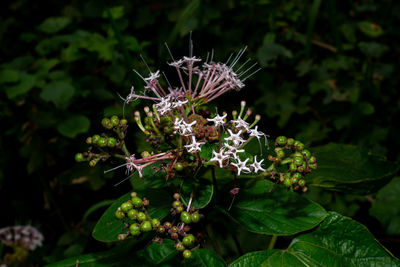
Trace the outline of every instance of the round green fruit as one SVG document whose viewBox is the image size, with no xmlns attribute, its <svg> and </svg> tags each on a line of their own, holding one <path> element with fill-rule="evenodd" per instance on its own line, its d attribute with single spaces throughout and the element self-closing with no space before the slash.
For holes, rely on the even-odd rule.
<svg viewBox="0 0 400 267">
<path fill-rule="evenodd" d="M 99 135 L 95 135 L 93 136 L 92 137 L 92 143 L 95 144 L 99 141 L 100 137 Z"/>
<path fill-rule="evenodd" d="M 118 219 L 123 219 L 125 216 L 124 212 L 120 211 L 122 210 L 117 210 L 115 213 L 115 217 Z"/>
<path fill-rule="evenodd" d="M 82 153 L 78 153 L 75 155 L 75 159 L 77 162 L 81 162 L 85 160 L 85 158 Z"/>
<path fill-rule="evenodd" d="M 183 253 L 183 257 L 186 259 L 187 259 L 191 258 L 192 254 L 193 253 L 189 250 L 185 250 Z"/>
<path fill-rule="evenodd" d="M 132 224 L 131 224 L 129 228 L 129 229 L 131 233 L 134 232 L 140 232 L 141 228 L 140 230 L 140 225 L 136 223 Z"/>
<path fill-rule="evenodd" d="M 298 156 L 296 156 L 293 158 L 293 162 L 298 166 L 299 166 L 303 164 L 303 158 Z"/>
<path fill-rule="evenodd" d="M 287 140 L 287 144 L 288 146 L 292 146 L 293 145 L 295 140 L 292 138 L 288 138 Z"/>
<path fill-rule="evenodd" d="M 187 247 L 191 247 L 194 244 L 195 238 L 192 234 L 190 234 L 186 236 L 182 239 L 182 243 Z"/>
<path fill-rule="evenodd" d="M 111 138 L 108 138 L 107 142 L 107 146 L 111 147 L 115 147 L 117 143 L 117 140 L 113 137 L 109 137 Z"/>
<path fill-rule="evenodd" d="M 104 137 L 100 137 L 97 143 L 100 147 L 105 147 L 107 144 L 107 139 Z"/>
<path fill-rule="evenodd" d="M 111 117 L 110 120 L 113 125 L 113 126 L 117 126 L 119 123 L 120 122 L 118 116 L 115 115 Z"/>
<path fill-rule="evenodd" d="M 138 212 L 137 217 L 138 220 L 141 221 L 141 222 L 146 220 L 147 218 L 146 214 L 142 212 Z"/>
<path fill-rule="evenodd" d="M 282 146 L 286 144 L 287 142 L 287 138 L 284 136 L 279 136 L 276 138 L 276 142 L 277 144 Z"/>
<path fill-rule="evenodd" d="M 177 200 L 173 202 L 172 206 L 175 208 L 182 206 L 182 203 L 178 200 Z"/>
<path fill-rule="evenodd" d="M 141 226 L 142 227 L 140 227 L 143 232 L 147 232 L 152 230 L 152 225 L 150 221 L 144 221 Z"/>
<path fill-rule="evenodd" d="M 185 211 L 183 211 L 180 216 L 181 221 L 187 224 L 191 223 L 192 219 L 190 213 Z"/>
<path fill-rule="evenodd" d="M 138 208 L 142 207 L 143 203 L 142 199 L 136 196 L 134 196 L 133 198 L 132 196 L 131 202 L 132 200 L 132 205 L 136 207 L 137 208 Z"/>
<path fill-rule="evenodd" d="M 138 214 L 137 210 L 133 209 L 132 209 L 128 211 L 127 215 L 129 219 L 133 220 L 137 218 L 137 214 Z"/>
<path fill-rule="evenodd" d="M 192 214 L 191 217 L 193 223 L 196 223 L 200 221 L 200 214 L 196 212 Z"/>
<path fill-rule="evenodd" d="M 133 208 L 132 203 L 128 202 L 123 203 L 121 205 L 121 209 L 123 212 L 127 212 Z"/>
<path fill-rule="evenodd" d="M 185 249 L 185 247 L 182 242 L 177 242 L 175 246 L 177 251 L 184 251 Z"/>
<path fill-rule="evenodd" d="M 311 155 L 311 152 L 309 150 L 305 149 L 302 150 L 304 151 L 300 152 L 308 159 L 310 159 Z"/>
<path fill-rule="evenodd" d="M 183 169 L 183 167 L 182 163 L 178 162 L 175 164 L 175 170 L 180 171 L 184 170 Z"/>
<path fill-rule="evenodd" d="M 305 180 L 301 179 L 298 181 L 298 184 L 302 187 L 304 187 L 306 184 Z"/>
<path fill-rule="evenodd" d="M 184 209 L 183 206 L 180 206 L 176 208 L 177 213 L 179 213 L 183 212 Z"/>
<path fill-rule="evenodd" d="M 151 221 L 152 226 L 155 228 L 156 228 L 160 226 L 160 220 L 155 218 L 154 217 Z"/>
<path fill-rule="evenodd" d="M 290 187 L 292 183 L 290 179 L 291 178 L 285 178 L 283 182 L 285 187 Z"/>
</svg>

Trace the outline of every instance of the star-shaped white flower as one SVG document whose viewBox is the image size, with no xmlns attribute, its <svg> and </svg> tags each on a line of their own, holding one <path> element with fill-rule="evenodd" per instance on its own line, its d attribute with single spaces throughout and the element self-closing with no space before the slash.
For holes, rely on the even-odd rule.
<svg viewBox="0 0 400 267">
<path fill-rule="evenodd" d="M 241 158 L 237 159 L 237 163 L 232 162 L 231 165 L 235 166 L 237 168 L 238 176 L 239 176 L 242 171 L 246 172 L 250 172 L 250 168 L 247 167 L 246 164 L 249 159 L 248 157 L 245 161 L 241 161 L 240 159 Z"/>
<path fill-rule="evenodd" d="M 212 119 L 207 118 L 208 121 L 213 122 L 214 122 L 214 125 L 216 128 L 220 126 L 223 126 L 225 122 L 224 121 L 225 117 L 226 119 L 227 114 L 222 115 L 224 116 L 219 116 L 219 114 L 218 114 Z"/>
<path fill-rule="evenodd" d="M 242 119 L 241 119 L 239 115 L 238 119 L 232 121 L 232 122 L 235 126 L 237 128 L 244 128 L 247 132 L 249 129 L 249 123 L 248 123 Z"/>
<path fill-rule="evenodd" d="M 216 153 L 214 149 L 212 152 L 214 157 L 209 160 L 212 162 L 218 162 L 221 169 L 222 167 L 223 169 L 223 161 L 229 158 L 229 156 L 223 153 L 225 152 L 221 149 L 220 152 Z"/>
<path fill-rule="evenodd" d="M 256 157 L 258 156 L 254 156 L 254 162 L 249 166 L 253 168 L 253 172 L 256 173 L 258 173 L 258 171 L 265 171 L 264 167 L 263 169 L 261 165 L 264 160 L 265 159 L 263 159 L 259 161 L 258 162 Z"/>
<path fill-rule="evenodd" d="M 256 127 L 254 129 L 250 129 L 248 130 L 250 138 L 251 137 L 257 137 L 255 138 L 259 139 L 263 136 L 264 136 L 266 135 L 262 132 L 257 130 L 258 126 L 254 126 Z"/>
<path fill-rule="evenodd" d="M 191 135 L 193 131 L 192 128 L 193 125 L 196 124 L 197 121 L 196 120 L 190 123 L 186 123 L 183 119 L 182 124 L 182 128 L 181 128 L 182 130 L 181 135 L 186 136 Z"/>
<path fill-rule="evenodd" d="M 229 137 L 225 138 L 223 138 L 227 141 L 232 141 L 233 145 L 237 147 L 241 145 L 241 144 L 245 142 L 245 140 L 240 137 L 241 132 L 239 130 L 239 132 L 235 134 L 229 129 L 228 130 L 228 131 L 230 135 Z"/>
<path fill-rule="evenodd" d="M 206 143 L 202 142 L 196 142 L 195 136 L 191 136 L 192 142 L 191 144 L 187 145 L 185 145 L 185 147 L 189 153 L 193 153 L 201 151 L 201 145 L 203 145 Z"/>
<path fill-rule="evenodd" d="M 160 102 L 155 105 L 156 108 L 158 112 L 162 115 L 163 115 L 171 110 L 171 108 L 172 104 L 171 104 L 169 96 L 164 98 L 160 98 Z"/>
<path fill-rule="evenodd" d="M 224 153 L 231 156 L 233 156 L 234 159 L 237 159 L 238 158 L 237 153 L 241 153 L 246 151 L 243 149 L 238 149 L 237 147 L 229 145 L 228 143 L 224 143 L 224 147 L 228 150 Z"/>
<path fill-rule="evenodd" d="M 173 108 L 177 108 L 182 106 L 188 102 L 188 99 L 184 99 L 186 100 L 178 100 L 172 104 Z"/>
<path fill-rule="evenodd" d="M 146 81 L 150 81 L 157 80 L 160 76 L 159 72 L 160 72 L 159 70 L 154 73 L 151 72 L 149 77 L 144 79 Z"/>
</svg>

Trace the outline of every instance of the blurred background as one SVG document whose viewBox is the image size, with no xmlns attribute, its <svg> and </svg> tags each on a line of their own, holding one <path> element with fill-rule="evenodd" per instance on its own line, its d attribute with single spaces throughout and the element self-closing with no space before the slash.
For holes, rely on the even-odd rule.
<svg viewBox="0 0 400 267">
<path fill-rule="evenodd" d="M 248 45 L 246 57 L 259 64 L 263 69 L 246 81 L 246 87 L 239 92 L 233 92 L 214 102 L 219 109 L 229 111 L 239 108 L 240 100 L 246 100 L 255 112 L 262 115 L 260 128 L 273 138 L 282 135 L 293 137 L 312 147 L 332 142 L 353 144 L 394 161 L 400 161 L 400 133 L 397 125 L 400 120 L 399 66 L 400 2 L 388 0 L 307 1 L 295 0 L 274 1 L 270 0 L 229 0 L 225 1 L 199 0 L 165 1 L 157 0 L 105 1 L 99 0 L 77 1 L 36 1 L 2 1 L 0 11 L 0 116 L 2 128 L 0 142 L 0 199 L 2 213 L 0 227 L 31 224 L 39 229 L 45 237 L 44 245 L 29 256 L 28 264 L 41 265 L 79 254 L 105 250 L 108 246 L 92 239 L 90 235 L 94 225 L 110 201 L 130 190 L 129 183 L 114 187 L 124 176 L 111 173 L 104 175 L 105 164 L 92 168 L 85 163 L 75 163 L 74 153 L 86 151 L 85 137 L 102 132 L 100 120 L 105 116 L 122 115 L 123 102 L 118 95 L 127 96 L 132 85 L 139 90 L 144 86 L 133 69 L 147 76 L 148 71 L 140 56 L 145 58 L 152 71 L 169 68 L 165 63 L 171 59 L 163 43 L 167 42 L 175 58 L 188 55 L 189 32 L 193 30 L 194 54 L 205 59 L 207 53 L 214 49 L 214 59 L 225 62 L 231 54 Z M 375 237 L 399 258 L 400 252 L 400 178 L 396 178 L 378 192 L 367 196 L 358 196 L 311 189 L 309 195 L 330 210 L 335 210 L 366 225 Z M 127 119 L 133 122 L 133 111 L 147 104 L 136 102 L 125 110 Z M 129 129 L 131 150 L 135 151 L 135 134 L 138 130 L 132 123 Z M 174 76 L 166 71 L 171 83 L 176 84 Z"/>
</svg>

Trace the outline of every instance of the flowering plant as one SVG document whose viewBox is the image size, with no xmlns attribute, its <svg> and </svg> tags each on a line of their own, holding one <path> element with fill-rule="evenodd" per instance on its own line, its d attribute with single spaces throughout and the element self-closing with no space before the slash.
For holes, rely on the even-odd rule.
<svg viewBox="0 0 400 267">
<path fill-rule="evenodd" d="M 361 226 L 336 213 L 328 213 L 321 206 L 302 195 L 308 191 L 307 176 L 317 169 L 317 158 L 298 140 L 281 136 L 276 137 L 274 142 L 268 141 L 267 134 L 259 130 L 260 115 L 253 116 L 253 112 L 243 100 L 231 113 L 214 111 L 209 103 L 227 92 L 243 89 L 245 80 L 260 69 L 254 70 L 255 64 L 246 69 L 247 60 L 243 64 L 239 63 L 247 48 L 229 57 L 225 63 L 213 61 L 213 53 L 204 61 L 193 55 L 193 46 L 190 40 L 190 55 L 176 61 L 167 47 L 173 61 L 167 64 L 176 70 L 179 87 L 173 87 L 163 71 L 164 80 L 160 79 L 160 71 L 150 71 L 147 78 L 137 72 L 144 82 L 144 92 L 138 94 L 132 86 L 130 94 L 123 99 L 125 105 L 140 99 L 154 102 L 143 108 L 144 112 L 134 111 L 134 120 L 144 137 L 143 150 L 134 154 L 130 152 L 126 141 L 130 134 L 127 119 L 114 116 L 102 119 L 102 124 L 110 133 L 88 137 L 86 143 L 90 145 L 89 151 L 76 154 L 75 158 L 79 162 L 88 161 L 92 168 L 101 161 L 119 160 L 123 163 L 104 172 L 109 172 L 124 168 L 127 176 L 120 183 L 130 178 L 134 192 L 129 192 L 117 200 L 105 213 L 94 228 L 93 235 L 97 240 L 107 242 L 120 240 L 126 242 L 131 238 L 132 243 L 125 243 L 128 250 L 135 249 L 136 260 L 142 264 L 165 264 L 206 262 L 215 266 L 224 266 L 224 250 L 220 243 L 229 247 L 228 235 L 240 256 L 243 252 L 236 232 L 241 227 L 252 233 L 270 235 L 268 250 L 246 254 L 236 260 L 232 266 L 254 266 L 267 262 L 276 262 L 275 255 L 288 253 L 284 259 L 302 265 L 314 259 L 306 253 L 312 253 L 314 244 L 320 247 L 322 257 L 327 250 L 338 248 L 317 238 L 335 229 L 348 227 L 366 239 L 370 238 L 368 232 Z M 273 249 L 278 236 L 294 235 L 318 227 L 314 232 L 300 235 L 292 241 L 290 253 Z M 376 248 L 376 257 L 385 253 L 377 242 L 369 240 L 371 246 Z M 238 227 L 227 227 L 223 221 L 235 222 Z M 126 251 L 117 246 L 117 255 L 125 255 Z M 295 244 L 307 240 L 307 245 L 300 248 Z M 341 233 L 334 233 L 330 237 L 340 239 Z M 120 261 L 132 262 L 121 256 Z M 389 256 L 384 260 L 393 261 Z M 349 240 L 356 237 L 348 236 Z M 182 256 L 176 256 L 180 251 Z"/>
</svg>

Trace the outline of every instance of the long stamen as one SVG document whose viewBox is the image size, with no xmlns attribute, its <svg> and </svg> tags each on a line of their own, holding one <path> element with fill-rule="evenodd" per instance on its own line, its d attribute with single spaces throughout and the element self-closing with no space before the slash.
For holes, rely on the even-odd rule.
<svg viewBox="0 0 400 267">
<path fill-rule="evenodd" d="M 171 58 L 174 62 L 175 60 L 166 42 L 164 43 L 166 47 L 168 52 L 171 57 Z"/>
<path fill-rule="evenodd" d="M 232 69 L 236 63 L 237 63 L 244 53 L 246 51 L 247 47 L 246 45 L 245 48 L 243 50 L 239 51 L 239 52 L 232 64 L 230 66 Z"/>
<path fill-rule="evenodd" d="M 128 165 L 128 163 L 127 163 L 120 165 L 108 170 L 106 170 L 105 169 L 104 174 L 115 170 L 124 166 Z"/>
<path fill-rule="evenodd" d="M 251 59 L 251 58 L 247 59 L 236 71 L 237 72 L 248 63 Z"/>
<path fill-rule="evenodd" d="M 150 68 L 149 67 L 147 63 L 141 53 L 140 55 L 139 55 L 146 66 L 150 73 L 151 74 L 152 73 Z"/>
<path fill-rule="evenodd" d="M 127 180 L 135 174 L 133 172 L 132 174 L 125 178 L 121 181 L 116 184 L 114 184 L 114 188 L 115 187 L 119 185 Z"/>
<path fill-rule="evenodd" d="M 256 73 L 262 69 L 260 68 L 258 69 L 252 73 L 242 80 L 242 82 L 243 82 L 248 79 L 248 78 L 252 76 Z"/>
<path fill-rule="evenodd" d="M 246 73 L 251 69 L 258 64 L 257 62 L 255 63 L 245 71 L 239 74 L 238 75 L 237 77 L 239 78 Z"/>
</svg>

